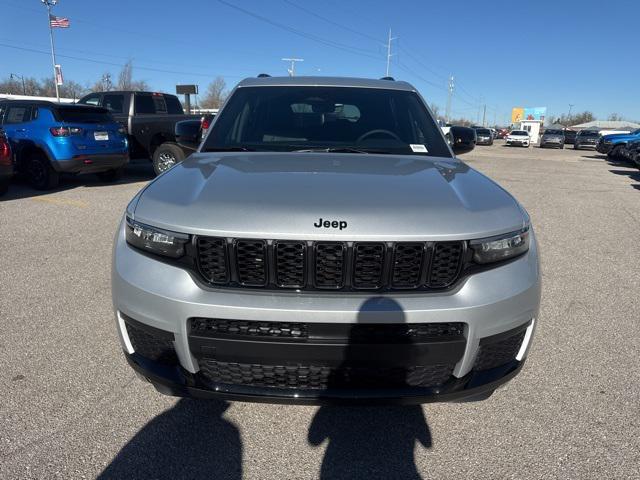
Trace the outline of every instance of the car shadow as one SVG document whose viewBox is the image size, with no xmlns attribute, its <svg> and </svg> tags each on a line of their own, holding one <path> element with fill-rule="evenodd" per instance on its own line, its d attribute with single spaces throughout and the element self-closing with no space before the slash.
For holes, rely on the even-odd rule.
<svg viewBox="0 0 640 480">
<path fill-rule="evenodd" d="M 317 410 L 308 431 L 308 443 L 313 446 L 327 445 L 321 468 L 319 479 L 373 479 L 383 478 L 422 479 L 415 464 L 416 442 L 424 448 L 432 448 L 431 433 L 421 406 L 407 406 L 362 407 L 352 406 L 323 406 Z M 375 297 L 368 300 L 362 305 L 358 318 L 358 323 L 370 323 L 375 321 L 387 323 L 404 323 L 405 315 L 400 305 L 390 298 Z M 351 331 L 348 344 L 340 370 L 362 361 L 362 355 L 357 355 L 358 336 L 356 323 Z M 329 379 L 329 387 L 338 388 L 344 377 Z"/>
<path fill-rule="evenodd" d="M 632 181 L 639 182 L 630 186 L 635 189 L 640 190 L 640 171 L 631 169 L 627 170 L 608 170 L 612 173 L 617 175 L 628 176 Z"/>
<path fill-rule="evenodd" d="M 131 163 L 126 166 L 122 178 L 113 182 L 102 182 L 95 174 L 73 175 L 61 175 L 58 187 L 50 190 L 37 190 L 30 186 L 25 178 L 19 175 L 15 176 L 10 183 L 8 191 L 4 196 L 0 197 L 0 201 L 4 201 L 35 197 L 72 190 L 81 187 L 86 187 L 91 188 L 142 182 L 147 182 L 155 178 L 155 175 L 151 163 L 147 161 L 136 161 L 136 163 Z"/>
<path fill-rule="evenodd" d="M 97 478 L 103 480 L 134 478 L 173 479 L 181 478 L 198 479 L 242 479 L 242 446 L 239 429 L 234 424 L 222 417 L 229 406 L 229 402 L 214 400 L 181 399 L 175 406 L 151 420 L 124 446 L 112 461 L 100 474 Z"/>
</svg>

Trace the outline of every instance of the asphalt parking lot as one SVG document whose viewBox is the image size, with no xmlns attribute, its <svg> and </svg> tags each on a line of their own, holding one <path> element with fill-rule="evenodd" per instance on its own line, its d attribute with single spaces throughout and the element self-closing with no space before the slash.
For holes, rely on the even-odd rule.
<svg viewBox="0 0 640 480">
<path fill-rule="evenodd" d="M 15 182 L 0 205 L 0 478 L 296 478 L 536 478 L 640 478 L 640 274 L 640 172 L 590 151 L 507 148 L 498 143 L 491 147 L 479 147 L 462 159 L 494 179 L 515 195 L 531 214 L 542 253 L 543 289 L 541 317 L 532 353 L 520 376 L 485 402 L 466 404 L 433 404 L 422 407 L 372 408 L 304 407 L 182 400 L 165 397 L 137 379 L 120 352 L 111 311 L 110 284 L 111 245 L 116 226 L 129 199 L 152 177 L 150 165 L 131 165 L 124 179 L 115 185 L 102 184 L 93 176 L 63 179 L 58 190 L 44 194 Z"/>
</svg>

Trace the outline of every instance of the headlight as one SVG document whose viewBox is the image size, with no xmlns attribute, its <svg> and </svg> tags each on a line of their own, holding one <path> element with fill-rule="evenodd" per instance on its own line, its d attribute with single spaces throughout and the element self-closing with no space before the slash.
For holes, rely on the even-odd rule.
<svg viewBox="0 0 640 480">
<path fill-rule="evenodd" d="M 470 245 L 474 253 L 473 257 L 475 262 L 482 264 L 490 263 L 508 259 L 519 255 L 525 252 L 529 249 L 530 235 L 528 226 L 522 230 L 499 236 L 470 241 Z"/>
<path fill-rule="evenodd" d="M 149 251 L 156 254 L 176 258 L 183 256 L 185 252 L 185 245 L 189 240 L 189 235 L 164 230 L 137 222 L 128 217 L 126 219 L 126 239 L 129 244 L 140 249 Z"/>
</svg>

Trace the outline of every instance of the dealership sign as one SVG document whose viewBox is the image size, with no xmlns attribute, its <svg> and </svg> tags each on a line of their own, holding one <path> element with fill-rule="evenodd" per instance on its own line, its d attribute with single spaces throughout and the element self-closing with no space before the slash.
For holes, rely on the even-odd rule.
<svg viewBox="0 0 640 480">
<path fill-rule="evenodd" d="M 514 107 L 512 110 L 512 117 L 511 119 L 512 123 L 516 123 L 520 122 L 524 120 L 538 120 L 544 122 L 546 115 L 547 107 Z"/>
</svg>

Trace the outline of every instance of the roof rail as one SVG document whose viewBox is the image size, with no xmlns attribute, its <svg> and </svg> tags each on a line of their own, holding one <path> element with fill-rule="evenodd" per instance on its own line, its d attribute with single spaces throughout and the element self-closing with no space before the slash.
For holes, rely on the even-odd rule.
<svg viewBox="0 0 640 480">
<path fill-rule="evenodd" d="M 394 81 L 396 80 L 392 77 L 390 76 L 386 76 L 381 78 L 379 79 L 381 80 Z"/>
<path fill-rule="evenodd" d="M 257 78 L 267 78 L 272 76 L 270 75 L 265 73 L 261 73 L 257 75 Z"/>
</svg>

